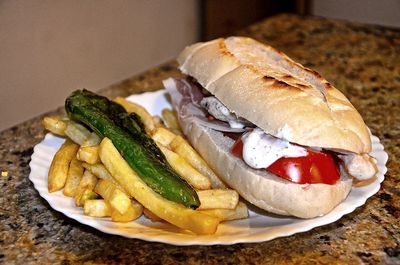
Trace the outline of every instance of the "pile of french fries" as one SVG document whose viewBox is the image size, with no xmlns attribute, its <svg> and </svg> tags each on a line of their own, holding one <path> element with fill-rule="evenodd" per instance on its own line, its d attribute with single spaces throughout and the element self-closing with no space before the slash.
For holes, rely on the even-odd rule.
<svg viewBox="0 0 400 265">
<path fill-rule="evenodd" d="M 66 140 L 54 156 L 48 174 L 48 192 L 63 190 L 63 195 L 74 198 L 76 207 L 83 207 L 83 214 L 94 217 L 110 217 L 113 222 L 130 222 L 144 215 L 154 221 L 166 221 L 183 229 L 189 230 L 197 234 L 214 234 L 220 222 L 230 220 L 248 218 L 248 210 L 245 204 L 239 201 L 239 197 L 236 191 L 227 188 L 201 157 L 183 137 L 174 112 L 166 108 L 162 112 L 163 121 L 160 117 L 150 115 L 144 107 L 119 97 L 113 100 L 123 106 L 127 112 L 135 112 L 141 117 L 146 131 L 156 143 L 174 170 L 195 189 L 199 197 L 201 205 L 197 210 L 190 209 L 164 198 L 147 186 L 139 176 L 134 172 L 108 138 L 100 139 L 98 135 L 88 130 L 85 126 L 63 117 L 44 117 L 43 122 L 44 127 L 52 133 L 65 137 Z"/>
</svg>

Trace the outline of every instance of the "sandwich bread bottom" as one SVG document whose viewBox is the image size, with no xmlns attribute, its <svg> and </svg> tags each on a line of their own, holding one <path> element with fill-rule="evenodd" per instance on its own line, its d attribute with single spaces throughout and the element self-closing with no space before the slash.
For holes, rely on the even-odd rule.
<svg viewBox="0 0 400 265">
<path fill-rule="evenodd" d="M 280 178 L 275 175 L 264 170 L 256 170 L 251 168 L 243 162 L 243 160 L 230 154 L 230 149 L 234 142 L 231 138 L 224 136 L 223 133 L 216 131 L 194 123 L 179 119 L 180 123 L 185 134 L 194 147 L 227 185 L 236 190 L 245 199 L 256 206 L 262 209 L 275 214 L 295 216 L 301 218 L 310 218 L 325 215 L 346 198 L 350 191 L 352 186 L 352 179 L 345 174 L 341 173 L 341 178 L 335 185 L 319 184 L 295 184 Z"/>
</svg>

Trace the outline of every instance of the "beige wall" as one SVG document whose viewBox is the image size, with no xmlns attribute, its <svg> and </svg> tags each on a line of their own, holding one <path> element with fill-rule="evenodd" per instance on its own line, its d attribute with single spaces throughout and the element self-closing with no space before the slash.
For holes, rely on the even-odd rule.
<svg viewBox="0 0 400 265">
<path fill-rule="evenodd" d="M 72 90 L 84 87 L 93 90 L 97 90 L 173 58 L 185 45 L 197 40 L 198 34 L 197 0 L 112 0 L 77 0 L 73 1 L 63 0 L 30 0 L 26 1 L 0 0 L 0 90 L 1 94 L 0 115 L 0 130 L 62 105 L 65 98 Z"/>
</svg>

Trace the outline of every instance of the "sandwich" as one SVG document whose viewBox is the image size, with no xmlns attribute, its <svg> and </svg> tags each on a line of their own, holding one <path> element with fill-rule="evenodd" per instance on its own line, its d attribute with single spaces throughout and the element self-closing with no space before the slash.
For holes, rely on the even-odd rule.
<svg viewBox="0 0 400 265">
<path fill-rule="evenodd" d="M 180 70 L 185 78 L 164 80 L 164 85 L 171 96 L 172 104 L 177 113 L 179 122 L 186 137 L 219 176 L 224 184 L 236 190 L 245 200 L 266 211 L 276 214 L 294 216 L 301 218 L 311 218 L 327 214 L 348 196 L 354 182 L 364 182 L 374 177 L 377 171 L 376 160 L 369 155 L 371 148 L 371 138 L 370 133 L 361 116 L 345 96 L 318 73 L 299 64 L 278 50 L 250 38 L 242 37 L 230 37 L 194 44 L 185 48 L 177 58 Z"/>
</svg>

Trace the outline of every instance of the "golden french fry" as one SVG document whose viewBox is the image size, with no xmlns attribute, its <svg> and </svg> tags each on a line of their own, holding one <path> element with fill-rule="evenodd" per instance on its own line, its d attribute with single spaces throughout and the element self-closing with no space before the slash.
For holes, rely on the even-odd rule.
<svg viewBox="0 0 400 265">
<path fill-rule="evenodd" d="M 92 200 L 100 198 L 99 197 L 97 193 L 95 193 L 92 189 L 86 188 L 82 188 L 84 189 L 78 189 L 74 198 L 75 204 L 77 207 L 81 207 L 84 206 L 85 202 L 88 200 Z"/>
<path fill-rule="evenodd" d="M 104 138 L 101 142 L 99 152 L 101 160 L 107 169 L 120 184 L 140 203 L 146 208 L 161 218 L 181 228 L 190 230 L 198 234 L 211 234 L 215 232 L 219 223 L 219 218 L 213 217 L 183 206 L 183 205 L 167 200 L 147 186 L 144 182 L 131 168 L 119 153 L 112 143 L 108 138 Z"/>
<path fill-rule="evenodd" d="M 83 167 L 88 170 L 97 177 L 101 179 L 112 180 L 112 176 L 104 166 L 103 164 L 94 164 L 82 163 Z"/>
<path fill-rule="evenodd" d="M 103 164 L 95 164 L 91 165 L 86 163 L 82 163 L 83 167 L 88 170 L 97 177 L 101 179 L 109 180 L 121 190 L 125 192 L 126 193 L 129 198 L 130 196 L 124 189 L 112 176 L 104 166 Z"/>
<path fill-rule="evenodd" d="M 124 98 L 120 97 L 117 97 L 113 99 L 113 101 L 123 106 L 128 113 L 134 112 L 135 113 L 139 115 L 145 127 L 146 132 L 150 132 L 155 128 L 152 116 L 150 114 L 144 107 L 135 103 L 129 101 Z"/>
<path fill-rule="evenodd" d="M 65 133 L 65 130 L 67 126 L 66 120 L 61 117 L 57 116 L 52 116 L 50 117 L 44 117 L 42 121 L 42 125 L 46 128 L 45 129 L 57 135 L 63 136 L 67 135 Z"/>
<path fill-rule="evenodd" d="M 82 177 L 77 189 L 75 196 L 75 202 L 76 206 L 82 206 L 83 204 L 82 196 L 87 195 L 88 195 L 90 191 L 94 191 L 93 190 L 96 185 L 97 181 L 97 177 L 90 172 L 89 170 L 85 170 Z"/>
<path fill-rule="evenodd" d="M 184 158 L 196 169 L 202 174 L 208 177 L 211 182 L 212 188 L 226 188 L 226 186 L 218 177 L 203 159 L 185 139 L 180 136 L 177 136 L 170 142 L 170 146 L 172 150 Z"/>
<path fill-rule="evenodd" d="M 164 127 L 165 127 L 165 126 L 162 119 L 158 116 L 153 116 L 152 119 L 153 119 L 153 123 L 155 128 Z"/>
<path fill-rule="evenodd" d="M 76 155 L 79 146 L 68 139 L 67 139 L 56 153 L 53 159 L 49 170 L 48 177 L 48 191 L 53 192 L 57 191 L 63 188 L 65 184 L 67 177 L 69 166 L 72 160 Z"/>
<path fill-rule="evenodd" d="M 182 135 L 182 132 L 177 118 L 174 111 L 170 109 L 163 109 L 162 112 L 162 116 L 168 128 L 174 132 L 175 134 Z"/>
<path fill-rule="evenodd" d="M 100 163 L 100 159 L 98 153 L 98 145 L 94 145 L 96 146 L 81 146 L 78 151 L 77 154 L 77 159 L 78 159 L 89 164 L 95 164 Z"/>
<path fill-rule="evenodd" d="M 83 174 L 84 169 L 81 162 L 77 158 L 73 158 L 70 164 L 67 176 L 67 179 L 64 187 L 63 194 L 66 196 L 70 197 L 74 197 L 76 193 L 78 187 Z"/>
<path fill-rule="evenodd" d="M 78 144 L 81 145 L 87 140 L 91 133 L 87 128 L 80 124 L 73 121 L 68 121 L 67 124 L 67 126 L 65 130 L 65 134 L 73 141 Z"/>
<path fill-rule="evenodd" d="M 142 215 L 143 211 L 143 206 L 137 202 L 136 201 L 132 201 L 132 202 L 125 213 L 124 214 L 120 214 L 116 209 L 112 208 L 111 209 L 111 217 L 112 221 L 117 222 L 129 222 L 134 220 L 138 218 Z"/>
<path fill-rule="evenodd" d="M 149 219 L 153 222 L 158 222 L 163 221 L 162 219 L 150 211 L 149 209 L 145 208 L 144 207 L 143 212 L 144 216 Z"/>
<path fill-rule="evenodd" d="M 90 146 L 95 146 L 100 144 L 101 140 L 101 139 L 95 132 L 91 132 L 87 139 L 84 142 L 81 146 L 85 147 Z"/>
<path fill-rule="evenodd" d="M 110 206 L 105 200 L 101 199 L 89 199 L 84 202 L 84 214 L 89 216 L 96 217 L 106 217 L 111 216 L 111 208 Z"/>
<path fill-rule="evenodd" d="M 80 182 L 78 188 L 85 188 L 93 190 L 96 185 L 97 181 L 97 177 L 88 170 L 85 170 Z"/>
<path fill-rule="evenodd" d="M 235 209 L 215 209 L 201 210 L 201 212 L 219 218 L 224 221 L 243 219 L 248 218 L 248 210 L 247 205 L 240 201 Z"/>
<path fill-rule="evenodd" d="M 131 205 L 131 201 L 127 195 L 122 191 L 117 188 L 112 182 L 108 180 L 100 179 L 97 183 L 96 188 L 95 186 L 94 191 L 102 197 L 116 210 L 122 215 L 126 213 L 127 212 L 130 205 Z"/>
<path fill-rule="evenodd" d="M 192 186 L 196 189 L 201 190 L 206 190 L 211 188 L 211 183 L 208 177 L 205 176 L 195 169 L 183 158 L 179 155 L 165 147 L 159 146 L 160 150 L 162 151 L 166 158 L 168 162 L 176 172 Z"/>
<path fill-rule="evenodd" d="M 203 190 L 197 191 L 199 198 L 201 203 L 199 209 L 235 209 L 239 201 L 239 197 L 238 193 L 234 190 L 228 189 L 213 189 L 209 190 Z"/>
<path fill-rule="evenodd" d="M 165 128 L 161 127 L 157 128 L 152 132 L 152 133 L 151 137 L 154 141 L 159 143 L 164 146 L 169 146 L 169 144 L 173 141 L 176 136 L 176 134 Z"/>
</svg>

